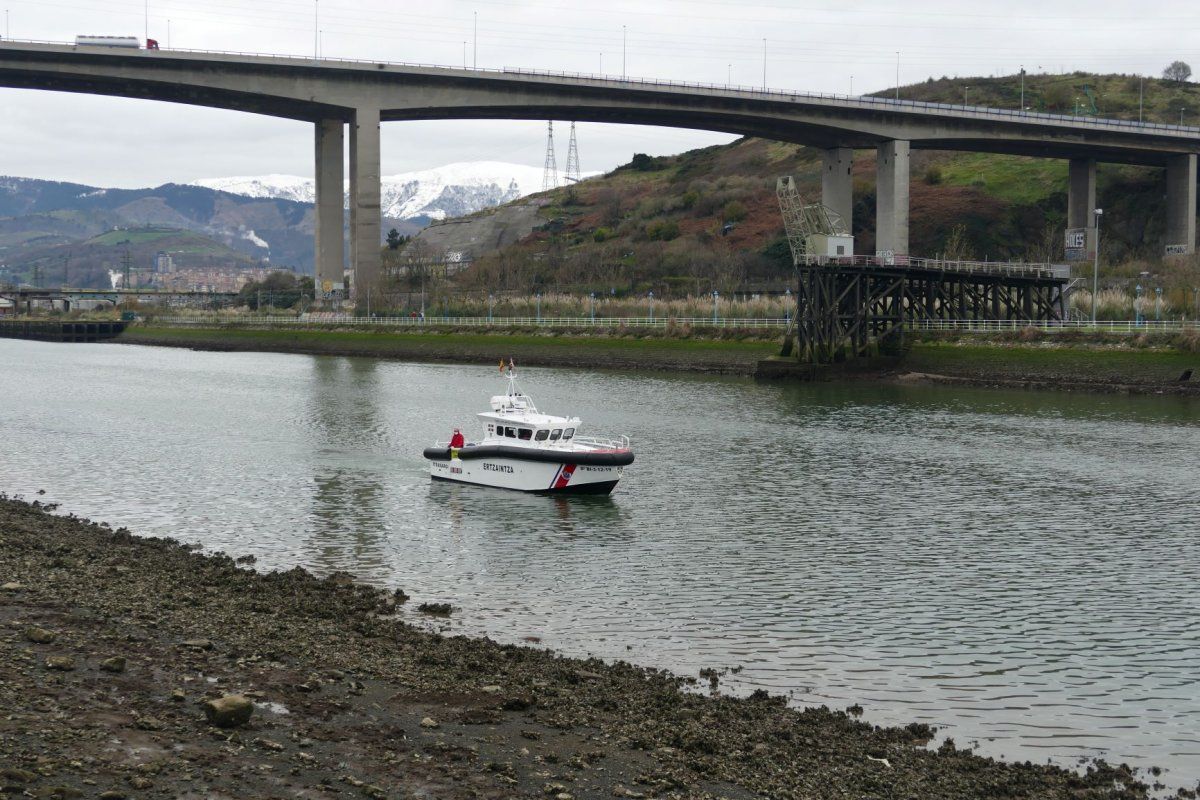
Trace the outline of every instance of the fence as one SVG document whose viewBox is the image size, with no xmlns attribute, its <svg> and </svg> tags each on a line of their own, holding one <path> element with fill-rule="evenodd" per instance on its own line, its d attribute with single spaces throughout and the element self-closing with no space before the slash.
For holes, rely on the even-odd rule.
<svg viewBox="0 0 1200 800">
<path fill-rule="evenodd" d="M 281 326 L 298 327 L 356 326 L 382 328 L 487 327 L 505 328 L 524 327 L 565 328 L 604 327 L 666 328 L 671 327 L 714 328 L 785 329 L 791 318 L 665 317 L 452 317 L 417 317 L 355 316 L 331 314 L 308 314 L 300 316 L 245 315 L 233 316 L 211 315 L 181 316 L 153 316 L 153 322 L 175 326 Z"/>
<path fill-rule="evenodd" d="M 921 331 L 1001 332 L 1025 330 L 1030 328 L 1048 332 L 1076 330 L 1122 333 L 1165 331 L 1200 330 L 1200 320 L 1102 320 L 1095 322 L 1088 320 L 1069 320 L 1042 322 L 1035 322 L 1000 320 L 921 320 L 909 323 L 909 329 Z"/>
</svg>

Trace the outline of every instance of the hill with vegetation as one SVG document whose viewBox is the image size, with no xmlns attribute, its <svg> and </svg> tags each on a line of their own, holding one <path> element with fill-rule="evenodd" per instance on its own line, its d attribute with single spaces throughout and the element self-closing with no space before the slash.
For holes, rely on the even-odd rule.
<svg viewBox="0 0 1200 800">
<path fill-rule="evenodd" d="M 820 200 L 821 154 L 816 149 L 772 141 L 742 139 L 730 144 L 655 159 L 641 154 L 613 172 L 538 196 L 544 224 L 515 244 L 487 252 L 453 280 L 455 290 L 522 293 L 565 291 L 670 296 L 732 291 L 779 283 L 791 275 L 791 263 L 775 193 L 776 177 L 793 174 L 805 198 Z M 1067 201 L 1067 162 L 1060 160 L 973 153 L 914 151 L 912 157 L 910 252 L 915 255 L 1038 261 L 1061 260 Z M 1135 277 L 1148 271 L 1163 272 L 1165 176 L 1161 170 L 1101 163 L 1098 180 L 1098 203 L 1106 209 L 1102 257 L 1111 278 Z M 1187 83 L 1125 75 L 1024 75 L 1026 108 L 1061 113 L 1076 112 L 1076 97 L 1088 101 L 1078 112 L 1103 116 L 1136 119 L 1151 121 L 1177 121 L 1179 107 L 1194 108 L 1200 118 L 1200 87 Z M 901 88 L 901 98 L 961 104 L 965 92 L 971 105 L 1018 108 L 1021 101 L 1021 75 L 998 78 L 943 78 Z M 864 149 L 855 155 L 853 229 L 859 254 L 875 250 L 875 153 Z M 1175 263 L 1163 280 L 1196 282 L 1194 262 Z M 412 273 L 399 282 L 413 283 Z"/>
<path fill-rule="evenodd" d="M 177 269 L 199 268 L 210 269 L 235 269 L 259 266 L 259 261 L 209 236 L 190 231 L 171 228 L 149 226 L 138 228 L 116 228 L 84 240 L 48 245 L 26 251 L 20 264 L 33 284 L 43 286 L 66 285 L 83 288 L 108 288 L 111 284 L 110 273 L 123 271 L 127 259 L 134 272 L 149 270 L 158 252 L 169 252 Z"/>
</svg>

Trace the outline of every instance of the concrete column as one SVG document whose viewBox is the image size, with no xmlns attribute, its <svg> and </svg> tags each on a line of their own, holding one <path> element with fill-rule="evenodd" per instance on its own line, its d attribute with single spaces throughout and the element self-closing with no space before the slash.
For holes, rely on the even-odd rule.
<svg viewBox="0 0 1200 800">
<path fill-rule="evenodd" d="M 841 216 L 849 230 L 852 230 L 853 189 L 851 175 L 853 150 L 849 148 L 832 148 L 824 150 L 823 157 L 822 190 L 822 204 Z"/>
<path fill-rule="evenodd" d="M 315 272 L 318 292 L 327 291 L 326 285 L 336 292 L 344 289 L 344 123 L 338 119 L 318 121 L 315 126 Z"/>
<path fill-rule="evenodd" d="M 1198 158 L 1195 153 L 1170 157 L 1167 168 L 1167 230 L 1165 243 L 1169 249 L 1169 254 L 1190 254 L 1195 252 L 1196 241 L 1197 189 L 1197 162 Z"/>
<path fill-rule="evenodd" d="M 1096 161 L 1092 159 L 1071 159 L 1069 163 L 1069 178 L 1067 227 L 1071 229 L 1078 228 L 1094 229 L 1094 217 L 1093 212 L 1096 207 Z M 1092 236 L 1089 232 L 1089 243 Z"/>
<path fill-rule="evenodd" d="M 360 108 L 356 109 L 351 127 L 350 156 L 350 238 L 355 299 L 358 305 L 366 307 L 369 292 L 376 296 L 380 286 L 382 236 L 380 162 L 380 112 L 378 108 Z"/>
<path fill-rule="evenodd" d="M 893 140 L 879 145 L 877 149 L 877 198 L 876 251 L 889 251 L 898 255 L 907 255 L 909 251 L 909 199 L 910 177 L 910 142 L 902 140 Z"/>
</svg>

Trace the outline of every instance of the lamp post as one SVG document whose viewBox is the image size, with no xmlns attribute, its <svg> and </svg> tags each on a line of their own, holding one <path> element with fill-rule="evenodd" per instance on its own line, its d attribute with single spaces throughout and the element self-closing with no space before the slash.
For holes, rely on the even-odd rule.
<svg viewBox="0 0 1200 800">
<path fill-rule="evenodd" d="M 1020 72 L 1021 81 L 1020 98 L 1020 110 L 1025 111 L 1025 69 L 1022 64 Z"/>
<path fill-rule="evenodd" d="M 1097 322 L 1098 279 L 1098 269 L 1100 245 L 1100 220 L 1103 214 L 1103 210 L 1097 207 L 1094 211 L 1095 233 L 1094 269 L 1093 280 L 1092 305 L 1092 322 L 1094 327 Z"/>
<path fill-rule="evenodd" d="M 785 288 L 785 324 L 790 326 L 790 314 L 792 298 L 792 293 L 790 292 L 790 288 Z"/>
<path fill-rule="evenodd" d="M 1156 322 L 1161 320 L 1162 291 L 1162 287 L 1160 286 L 1155 289 L 1156 295 Z"/>
<path fill-rule="evenodd" d="M 651 290 L 648 294 L 649 302 L 649 319 L 652 324 L 654 321 L 654 294 Z"/>
<path fill-rule="evenodd" d="M 1135 314 L 1135 326 L 1140 326 L 1142 321 L 1141 310 L 1141 297 L 1143 289 L 1140 283 L 1135 286 L 1135 302 L 1134 306 Z"/>
<path fill-rule="evenodd" d="M 968 106 L 968 99 L 970 86 L 964 86 L 964 106 Z"/>
<path fill-rule="evenodd" d="M 713 324 L 716 325 L 717 324 L 718 316 L 719 292 L 714 290 L 712 294 L 714 303 L 713 310 Z"/>
<path fill-rule="evenodd" d="M 493 321 L 494 301 L 494 294 L 489 293 L 488 299 L 489 303 L 488 320 L 489 324 Z"/>
<path fill-rule="evenodd" d="M 590 314 L 591 322 L 594 326 L 595 322 L 595 293 L 594 291 L 590 293 Z"/>
<path fill-rule="evenodd" d="M 537 325 L 541 323 L 540 303 L 542 295 L 539 292 L 536 296 L 536 313 Z"/>
</svg>

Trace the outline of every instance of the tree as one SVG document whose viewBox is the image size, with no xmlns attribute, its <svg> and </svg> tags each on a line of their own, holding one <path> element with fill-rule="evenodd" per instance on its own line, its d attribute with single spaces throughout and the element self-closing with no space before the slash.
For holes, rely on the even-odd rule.
<svg viewBox="0 0 1200 800">
<path fill-rule="evenodd" d="M 386 238 L 386 242 L 389 249 L 394 250 L 398 249 L 402 243 L 403 238 L 396 228 L 392 228 L 388 233 Z"/>
<path fill-rule="evenodd" d="M 1173 62 L 1164 69 L 1162 75 L 1163 79 L 1179 83 L 1187 82 L 1192 73 L 1190 66 L 1185 62 L 1177 60 Z"/>
</svg>

